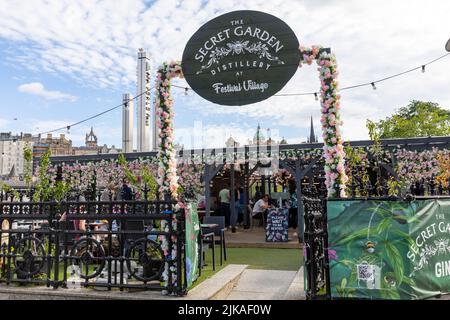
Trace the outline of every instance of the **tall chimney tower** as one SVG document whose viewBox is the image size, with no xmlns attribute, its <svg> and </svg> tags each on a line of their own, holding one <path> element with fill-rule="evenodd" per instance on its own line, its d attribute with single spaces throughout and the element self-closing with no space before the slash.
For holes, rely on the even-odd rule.
<svg viewBox="0 0 450 320">
<path fill-rule="evenodd" d="M 150 61 L 149 56 L 143 49 L 139 49 L 138 55 L 137 76 L 137 151 L 140 152 L 146 152 L 151 150 L 151 145 L 152 137 L 151 139 L 150 120 L 151 117 L 150 112 Z"/>
<path fill-rule="evenodd" d="M 122 124 L 122 152 L 126 153 L 133 152 L 133 117 L 134 115 L 133 100 L 130 101 L 130 97 L 131 97 L 129 93 L 124 93 L 123 96 L 123 101 Z"/>
</svg>

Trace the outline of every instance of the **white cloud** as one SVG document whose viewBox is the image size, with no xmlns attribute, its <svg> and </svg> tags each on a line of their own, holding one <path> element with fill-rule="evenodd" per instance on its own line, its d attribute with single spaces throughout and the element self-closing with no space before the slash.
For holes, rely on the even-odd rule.
<svg viewBox="0 0 450 320">
<path fill-rule="evenodd" d="M 98 145 L 102 146 L 106 144 L 109 146 L 114 145 L 119 148 L 121 148 L 121 126 L 103 122 L 99 122 L 94 124 L 87 123 L 71 128 L 69 131 L 63 130 L 51 133 L 53 137 L 58 137 L 62 134 L 64 134 L 66 138 L 72 140 L 73 146 L 85 146 L 85 135 L 90 132 L 92 125 L 94 132 L 98 138 Z M 43 120 L 31 119 L 30 121 L 24 124 L 34 134 L 45 132 L 57 128 L 66 127 L 69 123 L 73 122 L 68 119 L 62 120 Z M 46 136 L 47 134 L 42 135 Z"/>
<path fill-rule="evenodd" d="M 27 127 L 30 132 L 34 134 L 40 133 L 52 130 L 56 128 L 64 127 L 68 125 L 69 121 L 63 120 L 45 120 L 33 119 L 29 119 L 22 125 L 26 127 Z M 52 133 L 52 135 L 57 135 L 60 133 L 58 132 L 56 133 Z"/>
<path fill-rule="evenodd" d="M 221 148 L 225 147 L 225 142 L 231 137 L 241 145 L 239 146 L 247 145 L 254 137 L 257 129 L 244 121 L 238 123 L 230 122 L 214 125 L 203 123 L 200 121 L 195 121 L 192 126 L 177 128 L 174 133 L 175 135 L 175 142 L 183 146 L 187 149 L 216 148 Z M 278 129 L 272 128 L 269 133 L 266 128 L 261 125 L 261 132 L 264 139 L 270 138 L 278 143 L 283 138 Z M 294 137 L 287 139 L 289 143 L 298 143 L 305 142 L 307 138 L 301 137 Z"/>
<path fill-rule="evenodd" d="M 26 1 L 4 0 L 0 2 L 0 37 L 16 44 L 17 50 L 6 52 L 5 62 L 17 64 L 34 72 L 43 72 L 67 76 L 84 85 L 134 92 L 136 71 L 135 57 L 138 48 L 144 48 L 151 53 L 154 67 L 165 60 L 180 58 L 187 40 L 202 24 L 214 17 L 229 11 L 244 9 L 258 10 L 273 14 L 286 21 L 296 33 L 301 44 L 306 46 L 317 44 L 331 47 L 338 59 L 341 87 L 378 79 L 419 65 L 444 53 L 444 46 L 449 36 L 448 19 L 450 0 L 435 0 L 430 6 L 420 0 L 336 1 L 298 0 L 289 1 L 243 0 L 206 1 L 202 0 L 157 0 L 152 2 L 140 0 L 94 1 L 50 0 L 30 0 Z M 364 139 L 368 136 L 364 126 L 365 118 L 381 119 L 413 99 L 422 99 L 436 102 L 445 107 L 450 107 L 448 70 L 450 66 L 450 57 L 428 67 L 425 75 L 419 71 L 377 85 L 376 92 L 369 87 L 342 92 L 343 133 L 345 139 Z M 191 94 L 185 101 L 187 107 L 199 112 L 199 116 L 238 114 L 253 121 L 270 120 L 274 126 L 287 125 L 295 131 L 309 127 L 309 116 L 313 114 L 317 127 L 319 115 L 319 104 L 311 97 L 273 97 L 257 105 L 236 108 L 215 106 Z M 319 86 L 315 67 L 306 67 L 299 70 L 284 89 L 283 93 L 318 91 Z"/>
<path fill-rule="evenodd" d="M 253 135 L 255 133 L 255 129 L 242 124 L 229 123 L 221 125 L 205 125 L 200 121 L 196 121 L 192 127 L 187 127 L 177 128 L 174 133 L 175 135 L 175 141 L 186 148 L 192 148 L 199 149 L 204 148 L 225 147 L 225 141 L 231 136 L 242 145 L 248 141 Z"/>
<path fill-rule="evenodd" d="M 19 92 L 31 94 L 39 96 L 47 100 L 67 100 L 73 102 L 77 100 L 77 97 L 69 94 L 58 91 L 47 90 L 42 83 L 38 82 L 33 82 L 31 83 L 23 84 L 18 87 Z"/>
<path fill-rule="evenodd" d="M 7 125 L 10 121 L 6 120 L 7 119 L 0 118 L 0 129 L 1 129 Z"/>
<path fill-rule="evenodd" d="M 249 140 L 253 140 L 256 132 L 256 128 L 245 122 L 234 123 L 234 122 L 215 125 L 204 124 L 200 121 L 196 121 L 192 126 L 183 127 L 175 129 L 175 142 L 187 149 L 218 148 L 224 148 L 227 140 L 231 137 L 241 146 L 249 144 Z M 282 141 L 280 140 L 284 138 L 276 128 L 271 129 L 269 133 L 263 125 L 261 129 L 262 136 L 266 139 L 269 137 L 276 142 Z M 305 143 L 307 138 L 303 136 L 294 136 L 286 139 L 289 144 Z"/>
</svg>

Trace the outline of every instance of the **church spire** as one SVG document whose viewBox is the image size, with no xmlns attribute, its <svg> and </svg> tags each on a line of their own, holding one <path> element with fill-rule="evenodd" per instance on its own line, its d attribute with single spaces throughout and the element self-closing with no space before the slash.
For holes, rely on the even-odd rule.
<svg viewBox="0 0 450 320">
<path fill-rule="evenodd" d="M 308 139 L 308 143 L 315 143 L 319 142 L 317 140 L 317 136 L 315 135 L 313 121 L 313 117 L 311 116 L 310 130 L 310 134 Z"/>
<path fill-rule="evenodd" d="M 261 132 L 261 128 L 260 123 L 258 123 L 257 130 L 253 140 L 254 145 L 255 144 L 259 144 L 263 143 L 263 142 L 265 138 Z"/>
<path fill-rule="evenodd" d="M 87 147 L 97 147 L 97 141 L 98 143 L 97 137 L 94 132 L 93 130 L 93 126 L 91 126 L 91 130 L 88 135 L 87 133 L 86 136 L 85 142 Z"/>
</svg>

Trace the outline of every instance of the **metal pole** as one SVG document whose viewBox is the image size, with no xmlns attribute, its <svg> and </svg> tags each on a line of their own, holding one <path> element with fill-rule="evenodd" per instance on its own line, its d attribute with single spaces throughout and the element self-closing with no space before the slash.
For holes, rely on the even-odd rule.
<svg viewBox="0 0 450 320">
<path fill-rule="evenodd" d="M 298 217 L 297 215 L 298 223 L 298 237 L 300 242 L 303 242 L 304 238 L 304 220 L 303 216 L 304 214 L 303 201 L 301 189 L 301 178 L 302 180 L 301 173 L 300 161 L 298 158 L 295 162 L 295 177 L 296 184 L 297 206 L 297 211 Z"/>
<path fill-rule="evenodd" d="M 205 194 L 205 214 L 206 216 L 210 216 L 210 209 L 211 205 L 210 200 L 210 191 L 211 193 L 210 186 L 210 165 L 206 164 L 205 165 L 204 174 Z"/>
<path fill-rule="evenodd" d="M 261 191 L 262 195 L 266 194 L 265 178 L 265 175 L 262 175 L 261 178 Z"/>
<path fill-rule="evenodd" d="M 250 198 L 250 194 L 249 190 L 250 186 L 249 187 L 250 177 L 249 163 L 248 154 L 248 146 L 245 146 L 245 156 L 244 154 L 245 159 L 244 180 L 244 182 L 245 204 L 244 202 L 245 207 L 243 211 L 244 213 L 244 224 L 246 228 L 250 225 L 251 213 L 248 209 L 249 202 Z"/>
<path fill-rule="evenodd" d="M 231 183 L 230 190 L 230 224 L 234 227 L 231 223 L 231 217 L 235 217 L 236 212 L 235 207 L 235 179 L 234 164 L 235 163 L 231 164 L 230 173 L 230 185 Z"/>
<path fill-rule="evenodd" d="M 245 165 L 245 184 L 244 189 L 245 199 L 243 211 L 244 213 L 244 222 L 245 226 L 248 226 L 250 222 L 250 218 L 251 212 L 249 212 L 248 208 L 250 199 L 250 195 L 249 188 L 250 188 L 249 184 L 250 180 L 249 171 L 249 166 L 247 162 Z"/>
</svg>

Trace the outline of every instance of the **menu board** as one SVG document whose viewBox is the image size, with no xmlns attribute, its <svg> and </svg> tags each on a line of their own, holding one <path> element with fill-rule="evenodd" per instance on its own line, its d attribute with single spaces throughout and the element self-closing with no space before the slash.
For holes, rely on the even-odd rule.
<svg viewBox="0 0 450 320">
<path fill-rule="evenodd" d="M 282 209 L 276 208 L 278 209 L 269 209 L 266 226 L 266 242 L 288 242 L 288 209 Z"/>
</svg>

